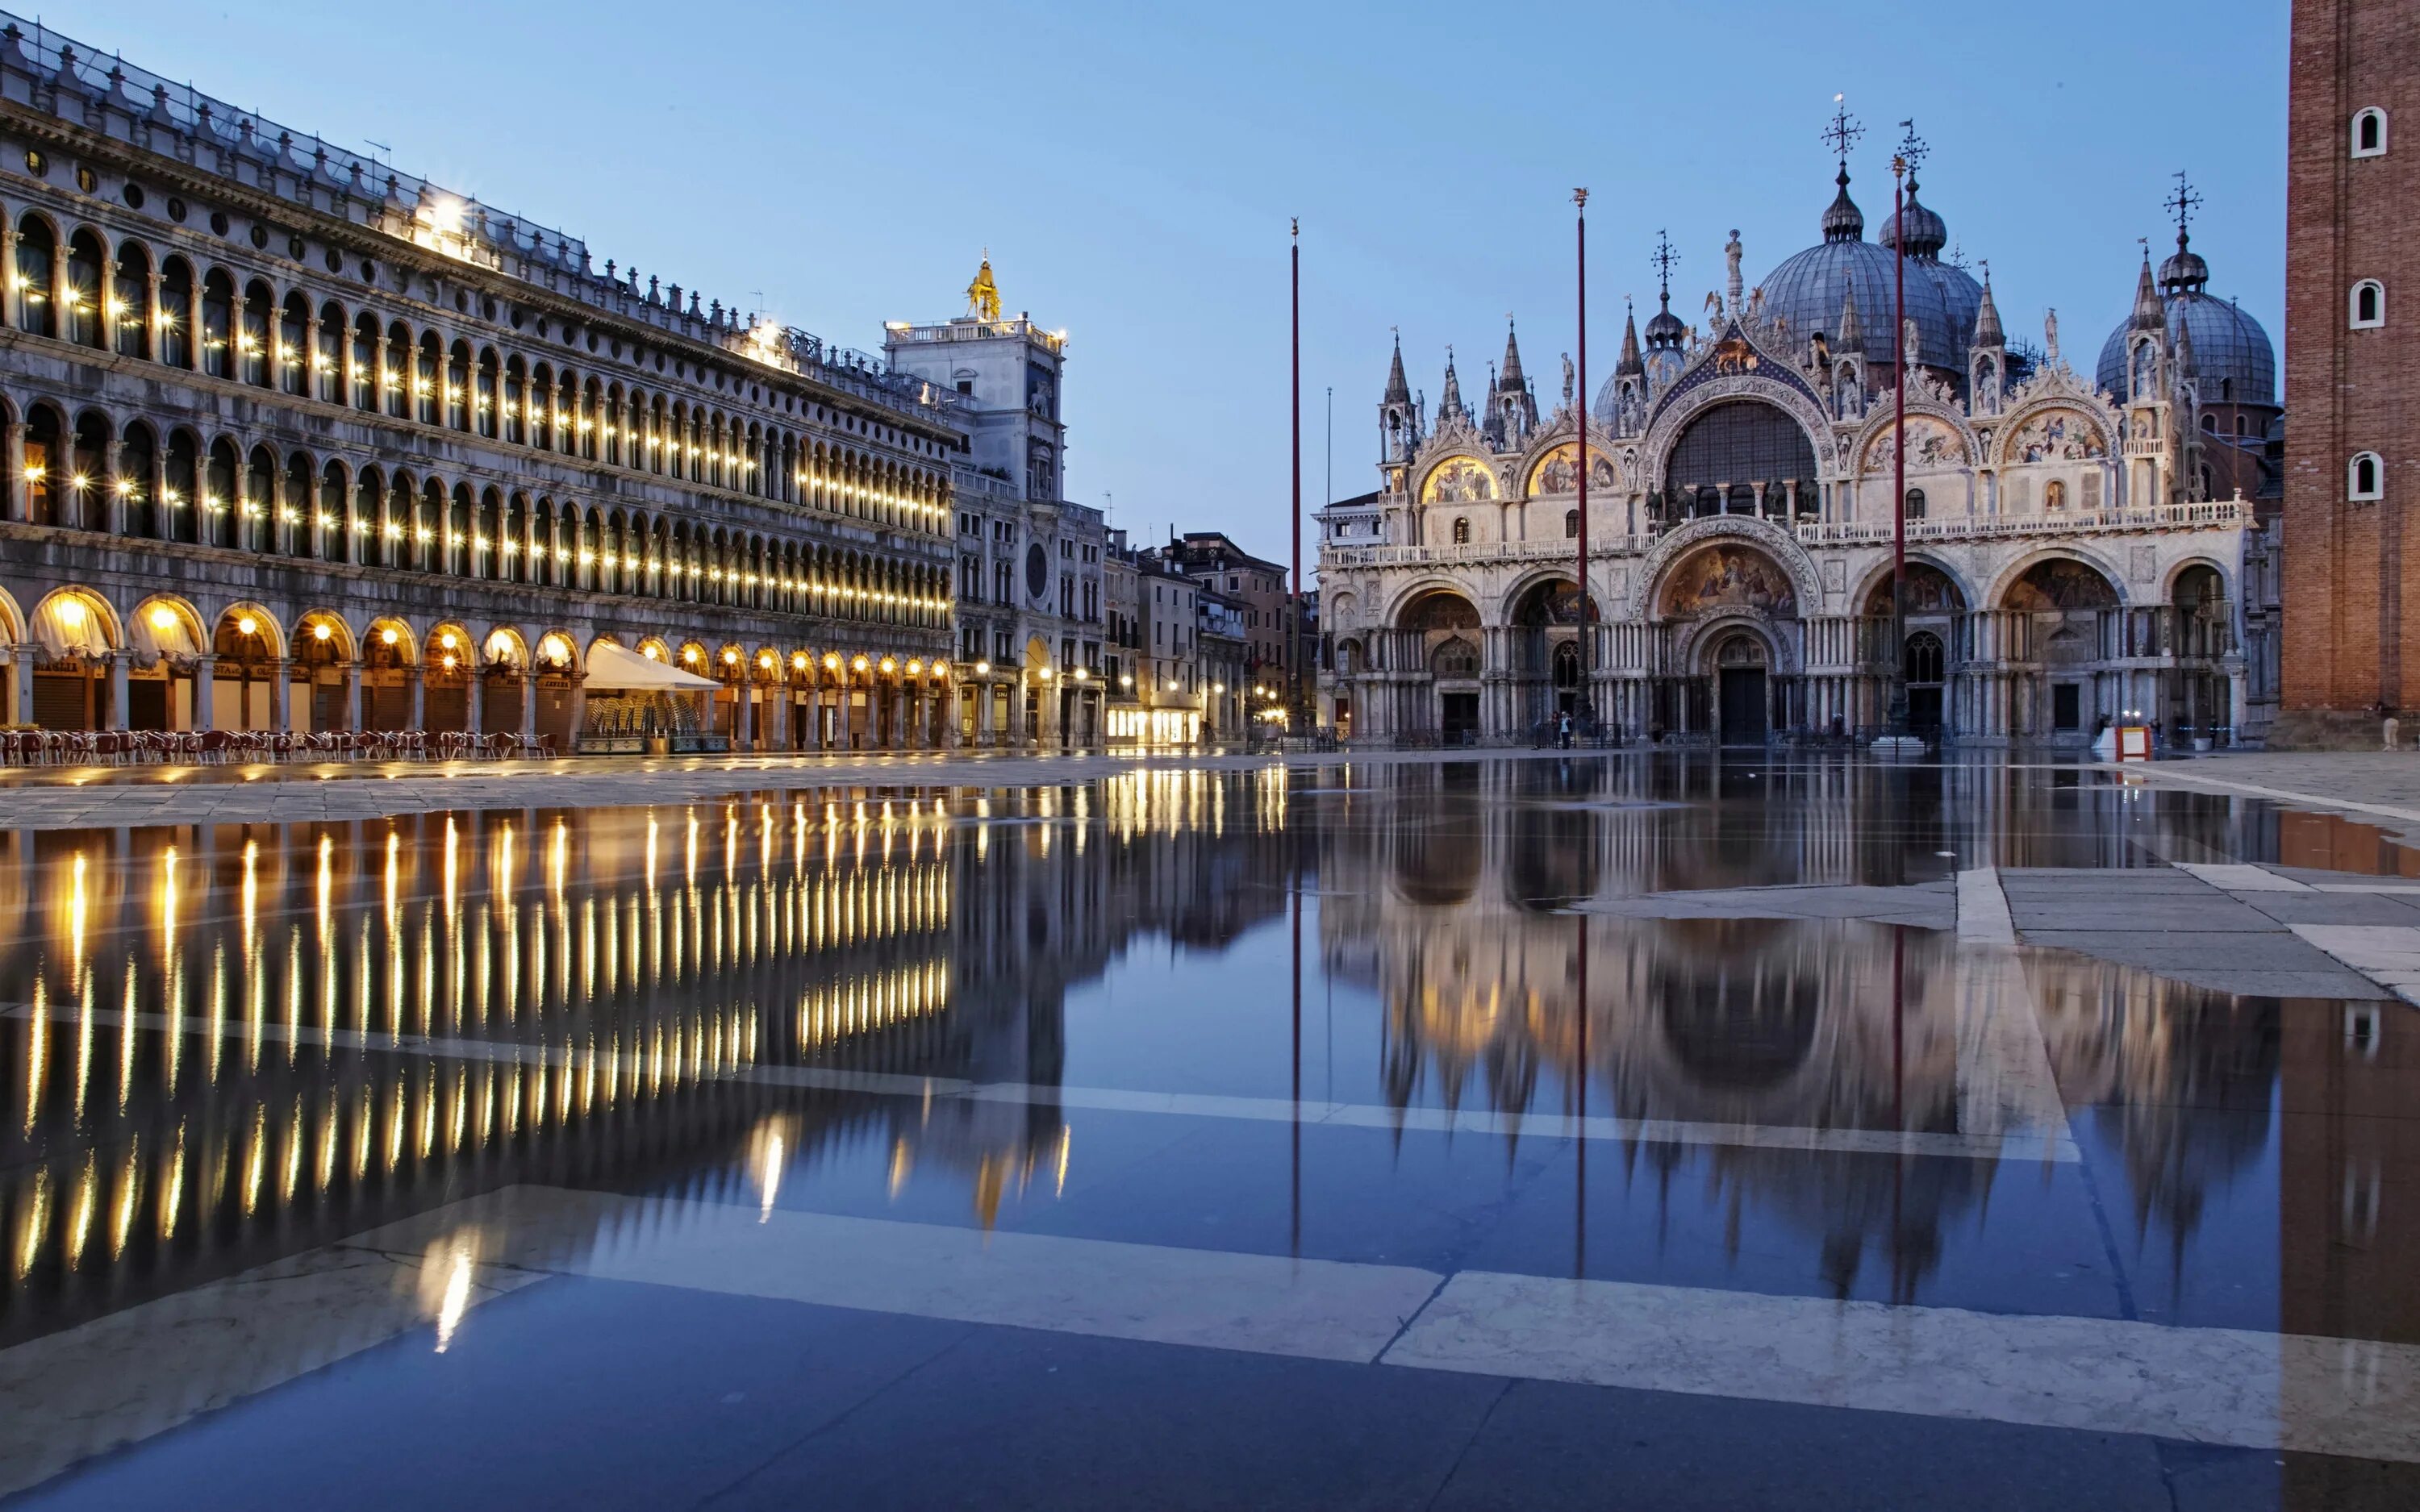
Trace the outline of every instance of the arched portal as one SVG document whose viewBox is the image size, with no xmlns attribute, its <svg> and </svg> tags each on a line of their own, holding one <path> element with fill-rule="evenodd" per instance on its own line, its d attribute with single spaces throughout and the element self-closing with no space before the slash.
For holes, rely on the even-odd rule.
<svg viewBox="0 0 2420 1512">
<path fill-rule="evenodd" d="M 1509 607 L 1510 646 L 1517 722 L 1532 731 L 1542 722 L 1587 713 L 1581 671 L 1580 596 L 1575 583 L 1569 579 L 1548 578 L 1521 590 Z M 1596 606 L 1589 606 L 1591 622 L 1598 617 Z"/>
<path fill-rule="evenodd" d="M 2096 567 L 2073 557 L 2052 556 L 2030 564 L 2002 594 L 1999 617 L 2000 660 L 2011 666 L 2010 703 L 2002 716 L 2009 737 L 2071 741 L 2088 739 L 2098 725 L 2141 704 L 2123 670 L 2125 617 L 2115 584 Z"/>
<path fill-rule="evenodd" d="M 1758 543 L 1729 534 L 1713 539 L 1677 560 L 1655 584 L 1652 601 L 1673 672 L 1653 680 L 1649 729 L 1729 744 L 1761 745 L 1776 731 L 1807 725 L 1806 690 L 1796 671 L 1805 663 L 1797 587 L 1788 571 Z"/>
<path fill-rule="evenodd" d="M 1964 594 L 1946 572 L 1930 563 L 1912 560 L 1906 566 L 1897 647 L 1892 644 L 1893 580 L 1887 570 L 1878 575 L 1864 603 L 1860 659 L 1875 685 L 1871 706 L 1878 711 L 1885 706 L 1879 687 L 1896 658 L 1906 683 L 1908 725 L 1915 733 L 1931 737 L 1951 728 L 1951 710 L 1961 696 L 1956 686 L 1969 636 Z"/>
<path fill-rule="evenodd" d="M 1488 666 L 1485 645 L 1488 639 L 1476 606 L 1457 591 L 1438 587 L 1416 594 L 1400 609 L 1387 649 L 1390 668 L 1412 675 L 1388 690 L 1398 702 L 1388 711 L 1391 729 L 1415 740 L 1431 739 L 1446 744 L 1472 744 L 1497 733 L 1503 716 L 1481 706 L 1482 679 Z"/>
</svg>

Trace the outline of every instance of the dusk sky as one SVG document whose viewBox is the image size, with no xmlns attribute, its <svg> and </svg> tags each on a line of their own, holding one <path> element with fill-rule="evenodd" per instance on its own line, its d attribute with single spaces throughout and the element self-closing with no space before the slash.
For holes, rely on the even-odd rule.
<svg viewBox="0 0 2420 1512">
<path fill-rule="evenodd" d="M 1334 385 L 1334 493 L 1368 489 L 1390 327 L 1400 327 L 1413 384 L 1435 402 L 1449 342 L 1474 394 L 1513 314 L 1543 409 L 1553 407 L 1573 333 L 1571 187 L 1590 187 L 1590 387 L 1612 370 L 1626 292 L 1653 309 L 1648 251 L 1663 227 L 1680 251 L 1673 307 L 1694 321 L 1737 226 L 1749 282 L 1818 237 L 1833 164 L 1818 136 L 1838 91 L 1869 131 L 1850 163 L 1870 237 L 1889 213 L 1889 147 L 1909 116 L 1932 147 L 1923 192 L 1969 261 L 1986 258 L 2009 333 L 2038 341 L 2044 306 L 2058 308 L 2066 355 L 2087 374 L 2102 336 L 2127 311 L 2143 236 L 2164 256 L 2174 232 L 2161 203 L 2182 167 L 2206 199 L 2193 229 L 2213 281 L 2281 339 L 2287 7 L 2231 0 L 2184 9 L 2121 4 L 1673 6 L 1262 5 L 684 4 L 293 6 L 121 0 L 46 9 L 45 23 L 307 134 L 390 145 L 395 164 L 584 239 L 594 255 L 873 351 L 885 320 L 950 318 L 986 245 L 1008 309 L 1069 332 L 1067 491 L 1138 536 L 1223 527 L 1264 553 L 1283 554 L 1286 502 L 1286 219 L 1304 223 L 1305 507 L 1324 497 L 1324 391 Z"/>
</svg>

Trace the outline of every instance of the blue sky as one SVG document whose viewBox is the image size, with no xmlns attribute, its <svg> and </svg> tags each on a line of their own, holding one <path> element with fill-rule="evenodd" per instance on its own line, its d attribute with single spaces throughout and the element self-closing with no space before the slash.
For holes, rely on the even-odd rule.
<svg viewBox="0 0 2420 1512">
<path fill-rule="evenodd" d="M 2038 339 L 2042 308 L 2056 306 L 2069 357 L 2087 361 L 2130 301 L 2141 236 L 2165 254 L 2168 175 L 2185 167 L 2207 200 L 2194 229 L 2219 295 L 2236 297 L 2278 339 L 2282 324 L 2286 5 L 2224 0 L 2192 8 L 2043 0 L 2024 7 L 1814 5 L 1124 4 L 520 4 L 282 5 L 119 0 L 45 10 L 47 24 L 308 133 L 391 145 L 396 163 L 585 239 L 594 254 L 872 350 L 887 319 L 946 319 L 987 245 L 1007 307 L 1070 332 L 1068 492 L 1137 533 L 1224 527 L 1264 553 L 1282 554 L 1287 503 L 1286 218 L 1303 219 L 1306 507 L 1324 495 L 1324 390 L 1335 387 L 1334 491 L 1372 486 L 1375 406 L 1395 326 L 1415 384 L 1435 400 L 1448 342 L 1475 388 L 1512 311 L 1544 403 L 1573 338 L 1570 188 L 1590 187 L 1591 384 L 1611 369 L 1626 292 L 1653 302 L 1647 255 L 1660 227 L 1680 249 L 1674 305 L 1688 319 L 1722 277 L 1721 242 L 1739 227 L 1749 281 L 1816 239 L 1833 166 L 1818 136 L 1838 91 L 1870 130 L 1850 166 L 1871 230 L 1888 214 L 1888 147 L 1909 116 L 1933 147 L 1924 193 L 1969 259 L 1987 258 L 2008 326 Z"/>
</svg>

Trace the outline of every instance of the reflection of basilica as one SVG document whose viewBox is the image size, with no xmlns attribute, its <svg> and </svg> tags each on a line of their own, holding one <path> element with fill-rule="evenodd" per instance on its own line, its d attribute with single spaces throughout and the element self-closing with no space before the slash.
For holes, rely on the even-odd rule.
<svg viewBox="0 0 2420 1512">
<path fill-rule="evenodd" d="M 1381 405 L 1382 487 L 1325 511 L 1320 568 L 1328 666 L 1321 718 L 1360 740 L 1514 740 L 1559 712 L 1593 708 L 1627 735 L 1759 745 L 1775 736 L 1852 732 L 1880 723 L 1888 666 L 1901 662 L 1914 724 L 1970 742 L 2080 740 L 2123 709 L 2148 709 L 2173 731 L 2223 739 L 2262 728 L 2274 706 L 2273 535 L 2255 513 L 2276 491 L 2266 445 L 2277 410 L 2271 344 L 2252 317 L 2208 292 L 2210 271 L 2180 224 L 2175 255 L 2141 268 L 2133 311 L 2086 375 L 2062 357 L 2054 313 L 2037 347 L 2005 333 L 1992 286 L 1948 259 L 1942 218 L 1911 196 L 1906 212 L 1907 328 L 1892 330 L 1892 227 L 1868 242 L 1844 157 L 1821 240 L 1747 288 L 1734 233 L 1726 295 L 1708 295 L 1703 329 L 1686 327 L 1666 301 L 1644 332 L 1627 327 L 1619 365 L 1588 413 L 1590 628 L 1585 650 L 1571 563 L 1580 531 L 1578 416 L 1568 362 L 1561 402 L 1544 422 L 1512 336 L 1477 411 L 1466 404 L 1450 355 L 1435 414 L 1412 393 L 1398 349 Z M 1889 644 L 1895 388 L 1904 384 L 1910 594 L 1903 642 Z"/>
<path fill-rule="evenodd" d="M 1389 794 L 1355 802 L 1396 805 L 1396 822 L 1331 826 L 1320 834 L 1320 874 L 1369 879 L 1366 887 L 1322 897 L 1319 948 L 1331 978 L 1368 989 L 1383 1015 L 1385 1087 L 1392 1103 L 1555 1116 L 1578 1110 L 1629 1119 L 1805 1129 L 1991 1133 L 2002 1067 L 1975 1034 L 1978 1006 L 2027 1003 L 2070 1118 L 2123 1159 L 2123 1243 L 2143 1263 L 2183 1274 L 2217 1195 L 2264 1183 L 2272 1140 L 2283 1144 L 2283 1324 L 2306 1332 L 2420 1340 L 2420 1325 L 2391 1269 L 2420 1251 L 2420 1233 L 2381 1183 L 2406 1159 L 2401 1119 L 2344 1117 L 2392 1094 L 2401 1017 L 2386 1007 L 2241 1000 L 2083 957 L 2032 950 L 1992 966 L 1933 931 L 1786 920 L 1627 918 L 1568 912 L 1576 898 L 1764 884 L 1891 881 L 1907 859 L 1873 846 L 1880 810 L 1898 815 L 1910 851 L 1986 854 L 1977 830 L 1925 827 L 1925 803 L 1866 766 L 1781 774 L 1754 830 L 1724 836 L 1719 791 L 1675 810 L 1619 764 L 1472 764 L 1404 770 Z M 1620 1157 L 1657 1184 L 1697 1170 L 1735 1215 L 1745 1208 L 1812 1239 L 1824 1274 L 1846 1296 L 1868 1256 L 1888 1267 L 1892 1295 L 1914 1296 L 1952 1227 L 1978 1220 L 1999 1166 L 1990 1160 L 1928 1158 L 1885 1164 L 1794 1150 L 1639 1141 Z M 2058 839 L 2045 815 L 2071 813 L 2083 830 L 2262 856 L 2293 841 L 2294 817 L 2186 802 L 2136 818 L 2136 796 L 2114 788 L 2009 791 L 2007 770 L 1952 772 L 1943 810 L 1977 816 L 2007 865 L 2127 865 L 2127 857 Z M 2279 1087 L 2294 1108 L 2324 1116 L 2273 1120 Z"/>
</svg>

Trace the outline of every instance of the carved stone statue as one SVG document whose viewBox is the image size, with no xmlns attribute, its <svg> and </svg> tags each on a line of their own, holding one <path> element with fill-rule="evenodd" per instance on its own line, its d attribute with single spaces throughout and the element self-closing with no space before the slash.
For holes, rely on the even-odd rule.
<svg viewBox="0 0 2420 1512">
<path fill-rule="evenodd" d="M 1562 356 L 1562 398 L 1567 406 L 1573 401 L 1575 391 L 1575 366 L 1569 354 L 1565 352 Z"/>
<path fill-rule="evenodd" d="M 1902 341 L 1902 364 L 1905 372 L 1913 374 L 1921 366 L 1921 347 L 1918 325 L 1914 317 L 1907 317 L 1903 323 Z"/>
<path fill-rule="evenodd" d="M 1727 270 L 1728 308 L 1735 317 L 1741 311 L 1744 283 L 1742 270 L 1743 248 L 1736 228 L 1730 231 L 1725 249 Z"/>
<path fill-rule="evenodd" d="M 2060 362 L 2057 317 L 2054 307 L 2046 311 L 2044 326 L 2046 365 L 2055 365 Z"/>
</svg>

